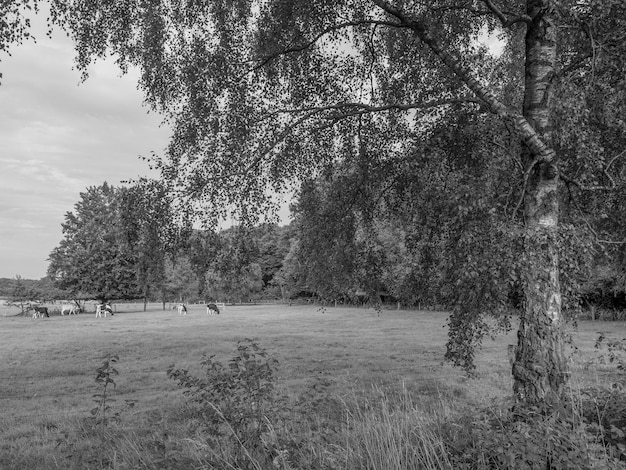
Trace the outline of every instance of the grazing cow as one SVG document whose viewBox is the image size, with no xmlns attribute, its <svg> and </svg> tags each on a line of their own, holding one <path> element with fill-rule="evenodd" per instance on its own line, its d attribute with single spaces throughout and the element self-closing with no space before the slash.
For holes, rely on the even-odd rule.
<svg viewBox="0 0 626 470">
<path fill-rule="evenodd" d="M 177 305 L 178 314 L 181 315 L 187 315 L 187 310 L 186 306 L 182 303 L 181 303 Z"/>
<path fill-rule="evenodd" d="M 103 312 L 104 314 L 105 319 L 108 313 L 112 316 L 113 316 L 113 311 L 111 305 L 107 303 L 103 303 L 105 304 L 98 304 L 96 307 L 96 318 L 101 317 L 102 317 Z"/>
<path fill-rule="evenodd" d="M 49 318 L 49 314 L 48 309 L 47 307 L 42 307 L 36 306 L 35 308 L 34 306 L 33 318 L 42 318 L 44 315 Z"/>
<path fill-rule="evenodd" d="M 74 304 L 63 304 L 61 310 L 61 314 L 62 316 L 66 314 L 71 315 L 76 315 L 81 312 L 81 308 Z"/>
<path fill-rule="evenodd" d="M 218 306 L 214 303 L 211 303 L 207 304 L 207 313 L 208 315 L 212 315 L 216 314 L 219 315 L 220 313 Z"/>
</svg>

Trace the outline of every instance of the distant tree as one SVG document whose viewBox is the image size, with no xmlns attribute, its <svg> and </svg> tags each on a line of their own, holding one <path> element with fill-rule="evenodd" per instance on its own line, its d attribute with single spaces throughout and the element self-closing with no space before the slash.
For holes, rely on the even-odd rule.
<svg viewBox="0 0 626 470">
<path fill-rule="evenodd" d="M 26 286 L 21 276 L 16 275 L 11 291 L 5 302 L 6 305 L 15 306 L 19 307 L 23 315 L 28 308 L 29 308 L 33 300 L 36 300 L 34 291 Z"/>
<path fill-rule="evenodd" d="M 136 282 L 144 300 L 144 310 L 146 310 L 148 301 L 152 298 L 160 297 L 165 307 L 166 277 L 165 257 L 176 252 L 180 243 L 181 228 L 176 225 L 176 218 L 173 213 L 173 205 L 170 194 L 165 186 L 157 181 L 142 179 L 129 188 L 120 192 L 119 215 L 125 251 L 132 254 L 136 278 Z"/>
<path fill-rule="evenodd" d="M 382 297 L 400 299 L 413 304 L 416 292 L 406 292 L 406 281 L 416 261 L 408 256 L 406 244 L 406 234 L 400 222 L 389 215 L 394 212 L 387 205 L 387 192 L 396 186 L 394 174 L 387 171 L 381 173 L 366 160 L 357 165 L 338 165 L 336 169 L 304 184 L 293 207 L 296 216 L 294 224 L 298 235 L 301 272 L 307 285 L 321 297 L 331 300 L 353 299 L 356 292 L 363 292 L 376 304 Z"/>
<path fill-rule="evenodd" d="M 197 284 L 198 288 L 197 297 L 202 298 L 207 298 L 206 287 L 207 287 L 206 276 L 207 272 L 217 256 L 221 248 L 221 238 L 219 234 L 211 230 L 193 230 L 187 242 L 187 246 L 184 250 L 188 257 L 198 281 Z"/>
<path fill-rule="evenodd" d="M 0 278 L 0 296 L 5 297 L 11 294 L 13 287 L 13 286 L 15 279 L 7 278 Z"/>
<path fill-rule="evenodd" d="M 238 226 L 224 231 L 220 234 L 221 238 L 221 244 L 220 249 L 206 274 L 207 294 L 213 298 L 240 301 L 253 297 L 261 291 L 263 284 L 261 267 L 258 263 L 259 255 L 257 240 L 254 235 L 254 231 L 246 227 Z"/>
<path fill-rule="evenodd" d="M 38 280 L 32 279 L 25 279 L 19 276 L 19 282 L 23 284 L 33 294 L 33 299 L 52 300 L 67 298 L 67 293 L 54 287 L 51 280 L 47 277 Z M 10 296 L 13 291 L 15 285 L 17 282 L 17 275 L 16 278 L 0 278 L 0 297 Z"/>
<path fill-rule="evenodd" d="M 283 261 L 290 249 L 289 234 L 291 230 L 287 227 L 283 227 L 273 224 L 263 224 L 254 229 L 254 235 L 257 239 L 259 254 L 257 260 L 262 272 L 263 289 L 267 291 L 272 288 L 274 275 L 279 271 L 282 266 Z"/>
<path fill-rule="evenodd" d="M 73 298 L 70 292 L 58 288 L 55 284 L 54 280 L 47 276 L 36 282 L 34 289 L 38 292 L 38 298 L 45 300 L 68 300 Z"/>
<path fill-rule="evenodd" d="M 358 248 L 355 237 L 358 225 L 358 214 L 351 210 L 359 193 L 359 189 L 349 174 L 343 171 L 336 171 L 318 179 L 305 182 L 300 191 L 297 204 L 293 205 L 295 227 L 299 242 L 298 249 L 302 280 L 307 289 L 326 300 L 335 300 L 347 297 L 360 288 L 360 282 L 357 278 Z"/>
<path fill-rule="evenodd" d="M 228 264 L 229 260 L 222 258 L 217 267 L 209 269 L 206 276 L 206 292 L 210 298 L 238 302 L 242 302 L 253 299 L 261 291 L 263 286 L 262 275 L 262 270 L 259 264 L 255 263 L 250 263 L 244 266 L 235 267 Z"/>
<path fill-rule="evenodd" d="M 98 187 L 90 187 L 80 195 L 81 199 L 74 207 L 74 212 L 67 212 L 62 227 L 64 237 L 58 246 L 51 253 L 49 259 L 48 275 L 55 280 L 56 286 L 71 293 L 74 298 L 117 299 L 141 298 L 142 293 L 137 283 L 137 277 L 133 254 L 125 239 L 125 234 L 122 229 L 120 210 L 121 193 L 126 190 L 111 186 L 106 183 Z"/>
<path fill-rule="evenodd" d="M 183 255 L 179 255 L 172 261 L 169 257 L 165 262 L 166 285 L 167 291 L 171 297 L 180 302 L 186 302 L 197 299 L 199 290 L 198 285 L 198 278 L 189 259 Z"/>
<path fill-rule="evenodd" d="M 290 248 L 282 261 L 280 269 L 275 274 L 272 281 L 280 290 L 283 303 L 288 299 L 295 298 L 300 292 L 309 290 L 305 278 L 305 270 L 299 258 L 299 246 L 300 242 L 296 235 L 289 239 L 290 243 Z"/>
</svg>

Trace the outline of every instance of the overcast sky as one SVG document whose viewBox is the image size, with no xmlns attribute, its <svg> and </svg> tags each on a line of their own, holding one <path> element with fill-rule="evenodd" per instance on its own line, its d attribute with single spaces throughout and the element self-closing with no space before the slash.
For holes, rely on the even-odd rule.
<svg viewBox="0 0 626 470">
<path fill-rule="evenodd" d="M 86 187 L 100 185 L 105 181 L 118 187 L 122 180 L 144 176 L 156 176 L 138 156 L 150 156 L 152 150 L 161 154 L 167 143 L 170 129 L 160 126 L 161 118 L 142 106 L 142 95 L 136 88 L 136 77 L 121 76 L 112 61 L 99 63 L 90 70 L 90 78 L 80 85 L 80 73 L 72 68 L 74 53 L 71 41 L 59 32 L 50 39 L 39 33 L 37 43 L 29 42 L 13 48 L 11 57 L 3 55 L 0 67 L 3 76 L 0 88 L 0 277 L 38 279 L 45 276 L 50 253 L 62 239 L 61 224 L 67 211 L 71 211 Z"/>
</svg>

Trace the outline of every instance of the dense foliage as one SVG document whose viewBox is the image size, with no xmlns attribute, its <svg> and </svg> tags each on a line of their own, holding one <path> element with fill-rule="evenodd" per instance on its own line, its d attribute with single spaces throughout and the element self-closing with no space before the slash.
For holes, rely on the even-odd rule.
<svg viewBox="0 0 626 470">
<path fill-rule="evenodd" d="M 124 299 L 140 297 L 133 262 L 134 254 L 126 242 L 126 234 L 122 230 L 119 192 L 123 191 L 105 183 L 99 187 L 91 187 L 81 194 L 81 200 L 75 204 L 75 211 L 67 213 L 62 228 L 64 237 L 50 255 L 50 262 L 47 274 L 54 279 L 60 288 L 71 291 L 75 298 Z"/>
<path fill-rule="evenodd" d="M 68 212 L 62 225 L 64 238 L 51 254 L 47 282 L 52 282 L 60 291 L 48 298 L 101 299 L 136 299 L 185 302 L 211 299 L 225 301 L 247 301 L 263 296 L 280 297 L 280 290 L 274 282 L 274 276 L 281 267 L 290 245 L 290 229 L 267 224 L 253 229 L 234 227 L 218 233 L 210 231 L 190 229 L 173 211 L 173 205 L 162 185 L 153 181 L 142 181 L 130 187 L 114 187 L 105 183 L 101 186 L 88 188 L 83 192 L 74 212 Z M 22 297 L 32 300 L 45 297 L 12 282 L 10 288 L 10 296 L 18 286 L 24 291 Z"/>
</svg>

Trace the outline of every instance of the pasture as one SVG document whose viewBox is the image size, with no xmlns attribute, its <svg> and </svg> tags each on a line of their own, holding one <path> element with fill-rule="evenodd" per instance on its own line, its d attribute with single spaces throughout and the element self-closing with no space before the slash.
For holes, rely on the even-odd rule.
<svg viewBox="0 0 626 470">
<path fill-rule="evenodd" d="M 478 408 L 505 401 L 511 392 L 510 368 L 507 357 L 507 344 L 514 342 L 514 333 L 499 336 L 495 341 L 487 339 L 479 356 L 476 375 L 470 376 L 442 362 L 447 338 L 446 312 L 383 310 L 380 314 L 370 309 L 270 305 L 228 307 L 222 315 L 208 316 L 204 306 L 188 305 L 188 316 L 152 305 L 147 311 L 126 311 L 122 307 L 113 317 L 95 318 L 93 313 L 33 320 L 28 316 L 0 317 L 0 468 L 69 468 L 59 444 L 90 415 L 94 396 L 101 388 L 95 381 L 95 371 L 107 354 L 118 355 L 116 386 L 111 392 L 112 408 L 121 409 L 128 400 L 136 404 L 121 414 L 120 429 L 130 434 L 175 433 L 177 415 L 185 409 L 185 400 L 175 382 L 165 375 L 169 365 L 187 369 L 198 374 L 203 353 L 215 356 L 216 360 L 226 361 L 233 356 L 238 341 L 251 337 L 278 361 L 277 387 L 294 401 L 313 390 L 347 401 L 350 396 L 374 397 L 378 394 L 408 393 L 423 409 L 434 409 L 444 403 L 452 409 Z M 609 372 L 598 366 L 588 367 L 595 354 L 593 346 L 599 332 L 604 331 L 617 338 L 626 332 L 625 324 L 583 322 L 572 334 L 577 350 L 572 352 L 573 384 L 603 382 Z M 127 468 L 114 463 L 109 459 L 108 468 Z M 75 452 L 87 452 L 74 445 Z"/>
</svg>

